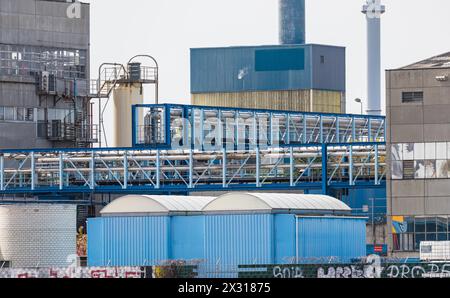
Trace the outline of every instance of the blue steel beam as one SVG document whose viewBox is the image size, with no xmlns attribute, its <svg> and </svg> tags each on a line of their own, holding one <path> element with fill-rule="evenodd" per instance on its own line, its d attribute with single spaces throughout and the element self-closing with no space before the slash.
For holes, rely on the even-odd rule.
<svg viewBox="0 0 450 298">
<path fill-rule="evenodd" d="M 381 163 L 385 153 L 380 154 L 378 143 L 363 143 L 359 144 L 334 146 L 326 144 L 319 146 L 310 145 L 299 147 L 260 149 L 228 152 L 224 147 L 221 151 L 204 152 L 191 150 L 183 151 L 170 151 L 135 149 L 123 150 L 109 149 L 102 151 L 95 149 L 79 151 L 67 151 L 59 150 L 11 152 L 3 151 L 0 160 L 1 176 L 9 182 L 4 184 L 0 193 L 4 195 L 15 194 L 75 193 L 131 193 L 135 191 L 152 193 L 157 192 L 175 192 L 239 190 L 301 190 L 318 189 L 325 193 L 334 188 L 354 188 L 362 185 L 366 187 L 384 187 L 379 175 L 385 164 Z M 327 168 L 335 169 L 330 176 Z M 375 156 L 375 163 L 371 162 L 371 156 Z M 9 167 L 1 166 L 5 164 L 5 158 Z M 35 162 L 26 163 L 30 159 Z M 353 172 L 359 173 L 354 177 Z M 194 175 L 198 176 L 194 182 Z M 365 167 L 371 170 L 364 171 Z"/>
<path fill-rule="evenodd" d="M 164 105 L 133 105 L 134 122 L 133 127 L 153 134 L 164 135 L 164 142 L 151 142 L 157 137 L 151 137 L 143 138 L 138 134 L 134 134 L 133 143 L 134 147 L 161 149 L 180 149 L 178 144 L 172 143 L 174 128 L 183 129 L 183 150 L 192 147 L 202 150 L 205 143 L 205 131 L 204 124 L 213 118 L 220 122 L 219 127 L 223 128 L 225 118 L 234 120 L 234 128 L 233 139 L 236 147 L 243 138 L 241 129 L 247 125 L 252 126 L 254 131 L 270 131 L 268 142 L 257 142 L 258 135 L 254 133 L 252 139 L 246 141 L 250 147 L 267 145 L 272 146 L 291 146 L 299 143 L 303 145 L 328 143 L 330 144 L 366 142 L 370 141 L 384 143 L 385 139 L 385 117 L 360 115 L 281 111 L 271 110 L 227 108 L 166 104 Z M 343 128 L 351 128 L 351 139 L 346 138 L 341 140 L 340 130 Z M 159 127 L 155 127 L 156 121 L 145 120 L 146 119 L 156 119 L 163 120 Z M 295 129 L 296 125 L 303 126 L 303 130 L 301 134 Z M 143 117 L 137 117 L 136 114 L 142 114 L 144 118 L 144 123 L 136 123 Z M 278 127 L 284 127 L 284 132 L 274 133 Z M 217 149 L 226 145 L 216 140 Z M 376 129 L 376 137 L 372 137 L 372 127 Z M 328 130 L 327 140 L 325 140 L 324 130 Z M 174 125 L 181 119 L 182 126 Z M 276 119 L 279 125 L 273 125 Z M 219 137 L 223 138 L 222 134 L 216 133 Z M 205 116 L 206 112 L 212 116 Z M 294 138 L 292 134 L 299 134 Z M 245 122 L 248 117 L 252 118 Z M 228 117 L 223 116 L 228 113 Z M 327 123 L 322 119 L 327 119 Z M 265 119 L 265 123 L 260 121 Z M 309 136 L 308 131 L 312 132 Z M 279 138 L 280 134 L 284 137 Z"/>
</svg>

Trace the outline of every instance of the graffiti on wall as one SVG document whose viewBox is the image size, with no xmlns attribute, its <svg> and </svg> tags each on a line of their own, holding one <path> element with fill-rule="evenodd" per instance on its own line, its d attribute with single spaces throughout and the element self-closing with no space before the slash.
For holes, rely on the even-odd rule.
<svg viewBox="0 0 450 298">
<path fill-rule="evenodd" d="M 87 278 L 99 279 L 136 278 L 145 278 L 146 274 L 145 268 L 141 267 L 68 267 L 66 268 L 6 268 L 0 269 L 0 278 Z"/>
<path fill-rule="evenodd" d="M 366 263 L 350 264 L 318 264 L 282 265 L 251 265 L 239 266 L 239 278 L 450 278 L 450 263 L 381 263 L 379 258 L 373 257 L 368 259 Z"/>
</svg>

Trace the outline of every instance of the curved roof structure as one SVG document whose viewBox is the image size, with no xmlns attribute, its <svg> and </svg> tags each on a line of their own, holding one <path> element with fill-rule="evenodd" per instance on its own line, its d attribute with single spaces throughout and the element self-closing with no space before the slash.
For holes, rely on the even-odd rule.
<svg viewBox="0 0 450 298">
<path fill-rule="evenodd" d="M 351 208 L 344 203 L 336 199 L 329 196 L 318 195 L 263 193 L 253 193 L 233 192 L 217 197 L 170 196 L 144 195 L 130 195 L 119 198 L 115 200 L 107 206 L 100 212 L 102 216 L 116 216 L 123 215 L 127 216 L 134 215 L 165 215 L 177 213 L 225 213 L 248 212 L 278 212 L 322 214 L 341 212 L 350 212 Z"/>
<path fill-rule="evenodd" d="M 347 212 L 351 211 L 351 208 L 341 201 L 338 200 L 329 196 L 319 195 L 289 194 L 261 193 L 230 193 L 221 196 L 207 204 L 202 210 L 206 212 L 223 212 L 228 211 L 232 212 L 241 211 L 300 211 L 317 213 L 318 212 Z"/>
<path fill-rule="evenodd" d="M 192 212 L 201 212 L 206 205 L 215 199 L 215 197 L 172 196 L 140 195 L 129 195 L 116 199 L 100 211 L 102 216 L 125 214 L 160 214 Z"/>
</svg>

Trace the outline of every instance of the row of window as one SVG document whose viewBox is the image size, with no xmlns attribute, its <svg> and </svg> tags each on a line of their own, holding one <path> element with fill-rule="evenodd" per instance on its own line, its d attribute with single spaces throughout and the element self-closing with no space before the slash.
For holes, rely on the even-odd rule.
<svg viewBox="0 0 450 298">
<path fill-rule="evenodd" d="M 401 222 L 396 221 L 393 217 L 393 224 L 395 232 L 393 235 L 393 248 L 397 251 L 419 251 L 420 247 L 420 242 L 425 241 L 450 241 L 450 218 L 447 216 L 437 216 L 435 217 L 403 217 Z"/>
<path fill-rule="evenodd" d="M 391 147 L 391 178 L 394 180 L 430 179 L 445 179 L 450 178 L 450 142 L 438 142 L 434 143 L 416 143 L 394 144 Z"/>
<path fill-rule="evenodd" d="M 33 46 L 27 46 L 5 45 L 0 44 L 0 74 L 4 75 L 25 76 L 32 76 L 43 71 L 48 71 L 58 77 L 69 78 L 87 78 L 87 73 L 86 67 L 87 65 L 87 52 L 84 50 L 62 49 Z"/>
<path fill-rule="evenodd" d="M 14 107 L 0 107 L 0 121 L 8 121 L 29 122 L 33 122 L 35 118 L 34 113 L 35 115 L 35 110 L 34 108 Z"/>
<path fill-rule="evenodd" d="M 0 122 L 14 121 L 19 122 L 34 122 L 35 120 L 42 121 L 48 121 L 59 120 L 65 123 L 75 123 L 75 114 L 73 110 L 69 109 L 52 109 L 38 108 L 12 107 L 6 107 L 0 106 Z"/>
</svg>

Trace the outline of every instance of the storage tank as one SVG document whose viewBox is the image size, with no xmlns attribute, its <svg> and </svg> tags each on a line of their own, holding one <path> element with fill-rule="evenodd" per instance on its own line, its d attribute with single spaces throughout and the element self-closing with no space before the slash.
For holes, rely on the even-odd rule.
<svg viewBox="0 0 450 298">
<path fill-rule="evenodd" d="M 113 91 L 113 122 L 115 127 L 112 147 L 132 147 L 132 105 L 140 104 L 144 104 L 144 98 L 142 84 L 138 83 L 131 83 L 119 84 Z M 143 119 L 139 119 L 138 123 L 143 123 Z M 138 116 L 143 118 L 143 115 Z"/>
<path fill-rule="evenodd" d="M 76 205 L 38 204 L 21 204 L 19 205 L 6 205 L 0 206 L 0 261 L 9 261 L 12 267 L 16 268 L 33 267 L 59 267 L 71 265 L 67 263 L 68 257 L 76 254 Z"/>
</svg>

